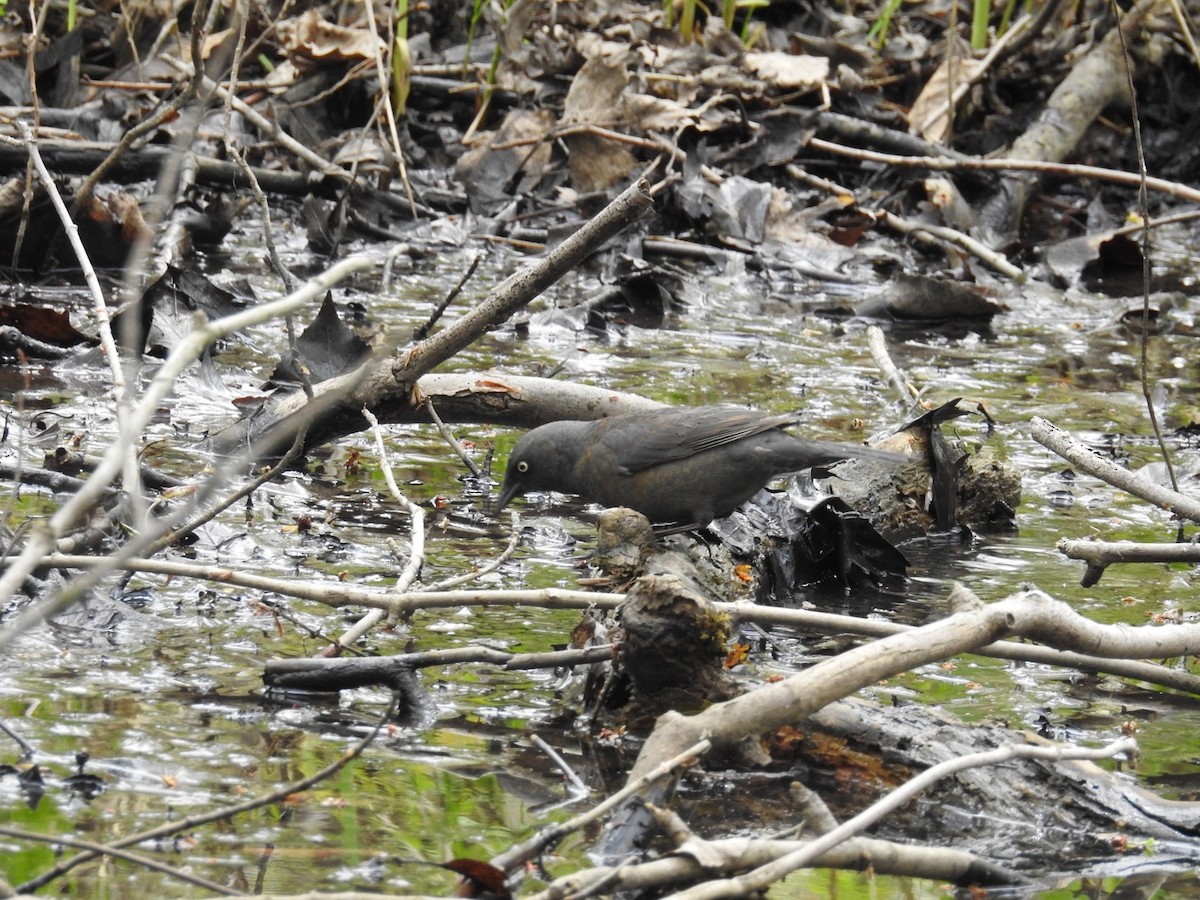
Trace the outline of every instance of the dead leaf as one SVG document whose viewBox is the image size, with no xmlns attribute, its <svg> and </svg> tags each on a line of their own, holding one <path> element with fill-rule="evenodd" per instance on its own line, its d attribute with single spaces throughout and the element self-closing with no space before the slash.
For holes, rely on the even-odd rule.
<svg viewBox="0 0 1200 900">
<path fill-rule="evenodd" d="M 980 69 L 983 63 L 970 57 L 962 57 L 944 61 L 930 78 L 911 107 L 909 114 L 909 131 L 933 142 L 940 143 L 944 141 L 949 131 L 950 123 L 949 113 L 951 99 L 956 106 L 971 79 Z"/>
<path fill-rule="evenodd" d="M 745 65 L 759 77 L 778 87 L 789 90 L 814 90 L 819 88 L 828 80 L 830 68 L 829 58 L 772 51 L 774 52 L 746 53 L 743 58 Z"/>
<path fill-rule="evenodd" d="M 722 666 L 726 669 L 731 669 L 743 664 L 747 661 L 750 648 L 748 644 L 735 643 L 727 653 Z"/>
<path fill-rule="evenodd" d="M 153 233 L 144 220 L 137 199 L 128 192 L 120 191 L 110 196 L 106 203 L 115 221 L 120 222 L 122 239 L 129 245 L 141 240 L 150 241 L 153 237 Z"/>
<path fill-rule="evenodd" d="M 318 11 L 310 9 L 299 17 L 281 22 L 278 29 L 283 45 L 290 53 L 318 61 L 329 61 L 374 59 L 377 54 L 383 54 L 386 49 L 381 37 L 366 29 L 345 27 L 326 22 Z"/>
<path fill-rule="evenodd" d="M 472 209 L 483 212 L 510 203 L 514 178 L 521 172 L 521 182 L 516 186 L 517 193 L 530 189 L 551 163 L 552 144 L 546 138 L 553 124 L 552 116 L 549 112 L 514 109 L 507 113 L 498 131 L 477 134 L 466 152 L 461 155 L 455 166 L 458 177 L 468 188 Z"/>
<path fill-rule="evenodd" d="M 624 53 L 611 57 L 590 59 L 583 65 L 573 79 L 564 102 L 562 124 L 582 124 L 605 125 L 621 121 L 622 99 L 629 83 L 629 75 Z"/>
<path fill-rule="evenodd" d="M 207 35 L 201 42 L 201 56 L 203 60 L 208 60 L 216 49 L 220 47 L 228 39 L 235 34 L 232 29 L 224 29 L 224 30 L 213 32 Z"/>
<path fill-rule="evenodd" d="M 496 898 L 510 898 L 511 894 L 505 884 L 505 872 L 487 862 L 473 859 L 459 858 L 440 865 L 455 872 L 463 879 L 463 886 L 470 892 L 464 892 L 460 889 L 458 896 L 476 897 L 485 895 Z"/>
<path fill-rule="evenodd" d="M 17 304 L 12 306 L 0 306 L 0 325 L 15 327 L 25 336 L 44 343 L 62 347 L 72 347 L 82 344 L 95 344 L 95 340 L 77 331 L 72 325 L 67 313 L 25 304 Z"/>
<path fill-rule="evenodd" d="M 683 104 L 675 101 L 646 94 L 634 93 L 626 96 L 624 100 L 626 121 L 642 130 L 651 131 L 672 132 L 685 125 L 697 125 L 696 112 Z"/>
</svg>

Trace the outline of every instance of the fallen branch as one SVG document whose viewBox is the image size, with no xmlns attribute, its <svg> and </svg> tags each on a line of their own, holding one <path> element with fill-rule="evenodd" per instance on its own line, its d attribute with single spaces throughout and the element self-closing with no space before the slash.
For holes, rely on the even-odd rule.
<svg viewBox="0 0 1200 900">
<path fill-rule="evenodd" d="M 658 891 L 676 884 L 693 884 L 706 878 L 759 866 L 807 846 L 809 842 L 751 837 L 736 837 L 703 841 L 694 840 L 668 856 L 646 862 L 583 869 L 556 879 L 540 892 L 526 896 L 523 900 L 563 900 L 567 898 Z M 821 854 L 814 862 L 814 866 L 851 870 L 869 870 L 875 874 L 921 877 L 958 884 L 1002 884 L 1020 883 L 1019 877 L 968 852 L 944 847 L 918 847 L 880 839 L 855 838 Z"/>
<path fill-rule="evenodd" d="M 258 454 L 268 456 L 290 439 L 300 422 L 310 422 L 306 446 L 316 446 L 361 429 L 361 409 L 368 408 L 384 423 L 394 423 L 413 416 L 425 417 L 418 379 L 515 313 L 594 251 L 647 212 L 651 205 L 647 184 L 642 180 L 631 186 L 560 245 L 493 288 L 483 302 L 449 326 L 431 336 L 399 358 L 375 359 L 361 369 L 316 385 L 312 400 L 299 393 L 280 399 L 260 415 L 243 420 L 214 440 L 219 452 L 226 453 L 240 447 L 254 445 Z M 495 380 L 502 384 L 506 379 L 498 375 Z"/>
<path fill-rule="evenodd" d="M 1037 590 L 1024 591 L 993 604 L 978 607 L 970 603 L 974 596 L 957 586 L 951 597 L 971 606 L 942 620 L 853 649 L 826 660 L 780 682 L 765 685 L 731 700 L 718 703 L 691 717 L 669 712 L 659 718 L 629 774 L 630 780 L 704 736 L 719 750 L 731 750 L 744 740 L 808 718 L 832 702 L 880 680 L 961 653 L 972 652 L 1008 633 L 1063 646 L 1083 648 L 1098 656 L 1176 657 L 1200 652 L 1200 625 L 1141 628 L 1096 625 L 1074 614 L 1070 607 Z M 623 858 L 644 835 L 628 828 L 610 834 L 596 851 L 602 859 Z"/>
<path fill-rule="evenodd" d="M 957 159 L 942 157 L 901 156 L 842 145 L 813 137 L 807 145 L 811 148 L 847 158 L 909 168 L 920 168 L 943 171 L 970 170 L 1003 171 L 1009 170 L 1026 171 L 1079 179 L 1090 178 L 1131 187 L 1138 187 L 1141 183 L 1140 174 L 1095 166 L 1010 158 L 977 158 Z M 1149 176 L 1146 180 L 1147 189 L 1191 203 L 1200 203 L 1200 190 L 1185 184 Z"/>
<path fill-rule="evenodd" d="M 124 570 L 176 577 L 196 578 L 320 603 L 335 608 L 359 606 L 407 615 L 417 611 L 465 606 L 534 606 L 546 609 L 615 609 L 623 603 L 626 595 L 550 588 L 535 590 L 436 590 L 395 593 L 341 583 L 306 582 L 240 572 L 224 567 L 159 560 L 136 559 L 123 561 Z M 1084 652 L 1065 651 L 1024 643 L 1001 641 L 970 649 L 975 655 L 1105 673 L 1200 695 L 1200 676 L 1159 665 L 1126 658 L 1108 658 Z M 813 611 L 733 603 L 713 603 L 714 610 L 739 622 L 784 626 L 834 634 L 850 634 L 881 638 L 913 631 L 914 626 Z M 45 567 L 70 569 L 95 567 L 104 561 L 99 557 L 58 554 L 46 558 Z M 464 661 L 490 661 L 507 665 L 498 655 L 485 660 L 481 649 L 463 648 Z M 1064 624 L 1083 618 L 1061 603 Z M 1059 639 L 1052 634 L 1047 642 L 1059 647 Z M 1152 655 L 1148 658 L 1165 658 L 1176 654 Z"/>
<path fill-rule="evenodd" d="M 1036 441 L 1064 458 L 1083 471 L 1111 485 L 1167 510 L 1178 517 L 1200 523 L 1200 501 L 1152 482 L 1142 476 L 1106 460 L 1082 444 L 1076 441 L 1066 432 L 1043 419 L 1035 416 L 1030 421 L 1031 434 Z"/>
<path fill-rule="evenodd" d="M 753 896 L 798 869 L 812 865 L 821 855 L 910 801 L 937 781 L 969 768 L 1000 765 L 1014 759 L 1033 759 L 1051 761 L 1074 759 L 1096 760 L 1131 754 L 1137 751 L 1137 743 L 1130 738 L 1123 738 L 1104 747 L 1093 749 L 1063 746 L 1006 745 L 990 751 L 972 754 L 942 763 L 929 768 L 846 822 L 803 847 L 746 874 L 722 881 L 711 882 L 671 895 L 678 900 L 716 900 L 720 898 Z"/>
<path fill-rule="evenodd" d="M 1087 565 L 1080 585 L 1090 587 L 1098 582 L 1107 566 L 1114 564 L 1149 563 L 1180 563 L 1195 564 L 1200 563 L 1200 545 L 1192 543 L 1166 544 L 1155 544 L 1061 539 L 1056 548 L 1068 558 L 1086 561 Z"/>
</svg>

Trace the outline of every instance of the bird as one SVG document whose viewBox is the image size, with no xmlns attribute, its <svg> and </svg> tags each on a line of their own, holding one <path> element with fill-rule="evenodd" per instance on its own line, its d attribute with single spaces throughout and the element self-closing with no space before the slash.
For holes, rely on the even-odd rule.
<svg viewBox="0 0 1200 900">
<path fill-rule="evenodd" d="M 867 447 L 810 440 L 794 436 L 783 429 L 798 424 L 798 414 L 772 414 L 727 404 L 695 407 L 667 407 L 586 421 L 566 420 L 548 423 L 530 430 L 517 441 L 510 455 L 495 513 L 504 509 L 519 493 L 550 490 L 570 494 L 611 507 L 624 506 L 642 513 L 654 524 L 670 526 L 669 532 L 697 530 L 734 511 L 776 476 L 855 457 L 902 464 L 912 457 Z"/>
</svg>

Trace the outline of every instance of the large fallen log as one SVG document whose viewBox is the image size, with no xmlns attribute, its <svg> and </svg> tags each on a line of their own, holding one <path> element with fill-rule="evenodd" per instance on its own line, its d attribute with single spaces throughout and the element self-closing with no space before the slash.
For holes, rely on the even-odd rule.
<svg viewBox="0 0 1200 900">
<path fill-rule="evenodd" d="M 908 779 L 939 763 L 1002 746 L 1052 746 L 1038 735 L 997 725 L 968 726 L 945 712 L 917 704 L 886 708 L 850 696 L 880 679 L 973 649 L 1012 632 L 1108 656 L 1165 654 L 1200 643 L 1200 629 L 1117 629 L 1094 625 L 1040 592 L 1025 592 L 988 606 L 975 601 L 941 621 L 849 650 L 778 683 L 754 686 L 725 672 L 718 648 L 730 626 L 704 596 L 705 576 L 681 574 L 681 553 L 646 558 L 643 576 L 631 584 L 621 618 L 620 668 L 633 677 L 629 708 L 615 713 L 615 722 L 634 728 L 657 715 L 653 729 L 628 777 L 631 782 L 702 737 L 713 743 L 703 771 L 692 770 L 685 781 L 663 778 L 617 810 L 594 852 L 607 862 L 640 858 L 657 826 L 646 804 L 665 805 L 677 791 L 685 807 L 705 796 L 722 796 L 718 818 L 688 822 L 696 830 L 784 827 L 792 813 L 786 786 L 797 778 L 816 791 L 837 815 L 852 815 Z M 1150 864 L 1195 864 L 1200 858 L 1200 804 L 1158 798 L 1125 774 L 1080 761 L 1020 759 L 997 768 L 966 770 L 928 790 L 919 801 L 881 823 L 876 836 L 960 849 L 1004 870 L 1032 873 L 1129 872 Z M 752 796 L 738 786 L 753 783 Z"/>
</svg>

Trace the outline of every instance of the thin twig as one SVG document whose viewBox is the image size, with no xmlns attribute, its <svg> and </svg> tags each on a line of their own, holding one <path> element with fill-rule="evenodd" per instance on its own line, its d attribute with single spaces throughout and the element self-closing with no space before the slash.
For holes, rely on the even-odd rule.
<svg viewBox="0 0 1200 900">
<path fill-rule="evenodd" d="M 374 59 L 379 86 L 380 103 L 383 107 L 394 154 L 401 179 L 413 218 L 417 218 L 417 209 L 404 158 L 403 147 L 399 138 L 395 114 L 392 107 L 390 86 L 378 40 L 374 45 Z M 367 16 L 370 35 L 378 35 L 373 6 L 369 4 L 364 7 Z"/>
<path fill-rule="evenodd" d="M 886 345 L 886 339 L 881 328 L 875 324 L 867 327 L 867 343 L 873 360 L 888 383 L 897 394 L 899 399 L 905 403 L 918 399 L 919 393 L 904 377 L 891 358 Z"/>
<path fill-rule="evenodd" d="M 21 737 L 18 733 L 14 731 L 0 719 L 0 731 L 2 731 L 21 748 L 22 756 L 26 759 L 31 759 L 36 749 Z"/>
<path fill-rule="evenodd" d="M 475 255 L 468 267 L 458 281 L 433 311 L 425 323 L 414 330 L 412 337 L 413 341 L 424 340 L 452 302 L 460 293 L 473 274 L 484 257 L 484 253 L 480 252 Z"/>
<path fill-rule="evenodd" d="M 521 538 L 521 519 L 516 510 L 511 510 L 510 534 L 508 543 L 503 551 L 486 565 L 467 573 L 442 580 L 428 586 L 428 590 L 432 592 L 445 590 L 474 581 L 498 569 L 513 556 L 520 544 Z"/>
<path fill-rule="evenodd" d="M 364 408 L 361 412 L 370 424 L 385 481 L 393 497 L 411 516 L 410 536 L 411 545 L 408 562 L 397 580 L 397 590 L 407 591 L 416 580 L 425 559 L 424 540 L 424 527 L 425 515 L 423 509 L 400 491 L 394 477 L 378 420 L 370 410 Z M 381 609 L 373 609 L 356 622 L 339 639 L 334 648 L 327 648 L 326 655 L 351 645 L 387 616 L 389 622 L 396 622 L 400 616 L 397 612 Z"/>
<path fill-rule="evenodd" d="M 590 790 L 561 755 L 543 739 L 538 734 L 532 734 L 531 738 L 534 744 L 554 762 L 562 772 L 564 777 L 572 788 L 572 796 L 568 799 L 575 800 L 588 795 Z"/>
<path fill-rule="evenodd" d="M 328 177 L 341 178 L 349 184 L 350 175 L 344 168 L 329 161 L 289 134 L 277 123 L 265 117 L 249 104 L 234 95 L 230 101 L 235 109 L 251 124 L 270 136 L 284 148 L 318 172 Z M 202 76 L 200 82 L 204 90 L 214 93 L 223 100 L 232 93 L 206 76 Z M 166 56 L 162 60 L 189 77 L 196 71 L 192 65 Z"/>
<path fill-rule="evenodd" d="M 1024 282 L 1028 276 L 1026 272 L 1009 261 L 1004 255 L 993 250 L 969 235 L 951 227 L 928 222 L 914 221 L 897 215 L 887 210 L 876 210 L 886 225 L 899 233 L 920 237 L 925 236 L 934 241 L 944 242 L 978 258 L 996 271 L 1018 282 Z"/>
<path fill-rule="evenodd" d="M 105 298 L 97 276 L 81 240 L 76 226 L 57 188 L 55 181 L 42 160 L 38 147 L 38 140 L 24 121 L 17 119 L 15 123 L 19 131 L 30 158 L 57 213 L 66 235 L 80 265 L 93 300 L 93 312 L 97 321 L 101 346 L 112 375 L 114 395 L 119 402 L 125 393 L 126 383 L 117 348 L 111 329 L 111 323 Z"/>
<path fill-rule="evenodd" d="M 426 412 L 443 437 L 474 477 L 479 478 L 482 474 L 478 467 L 465 451 L 459 442 L 437 413 L 430 397 L 425 397 L 423 405 Z"/>
<path fill-rule="evenodd" d="M 910 235 L 936 245 L 948 245 L 978 258 L 995 270 L 1016 281 L 1023 282 L 1027 276 L 1024 271 L 1010 262 L 1001 254 L 987 247 L 979 241 L 960 231 L 944 226 L 910 220 L 885 210 L 859 205 L 865 212 L 882 220 L 885 225 L 900 233 Z M 807 172 L 796 164 L 789 164 L 784 168 L 790 177 L 823 190 L 833 195 L 843 195 L 854 196 L 854 192 L 847 187 Z"/>
<path fill-rule="evenodd" d="M 112 332 L 108 308 L 97 276 L 78 233 L 78 229 L 37 149 L 37 142 L 27 124 L 19 120 L 16 124 L 26 145 L 30 158 L 44 185 L 54 207 L 58 214 L 66 236 L 80 264 L 93 301 L 93 313 L 97 322 L 101 346 L 112 375 L 112 388 L 117 420 L 123 432 L 128 416 L 128 388 L 120 357 Z M 141 505 L 141 493 L 135 454 L 123 454 L 120 459 L 125 492 L 135 503 Z M 140 526 L 144 524 L 146 516 L 138 516 Z"/>
<path fill-rule="evenodd" d="M 278 251 L 278 246 L 274 239 L 270 206 L 255 174 L 242 152 L 236 148 L 227 135 L 226 148 L 227 154 L 239 167 L 258 206 L 264 243 L 272 267 L 287 289 L 293 290 L 300 284 L 300 280 L 284 263 Z M 288 320 L 289 338 L 289 349 L 295 350 L 294 327 L 289 316 Z"/>
<path fill-rule="evenodd" d="M 400 256 L 411 254 L 413 250 L 412 244 L 405 242 L 399 242 L 391 246 L 385 256 L 380 282 L 382 290 L 386 291 L 391 289 L 393 272 L 396 258 Z"/>
<path fill-rule="evenodd" d="M 1046 173 L 1068 178 L 1092 178 L 1111 183 L 1137 187 L 1141 182 L 1139 174 L 1094 166 L 1012 158 L 973 158 L 955 159 L 940 157 L 898 155 L 853 147 L 813 137 L 808 143 L 811 148 L 847 158 L 880 163 L 886 165 L 949 171 L 959 170 L 1026 171 Z M 1200 203 L 1200 190 L 1181 183 L 1148 176 L 1145 183 L 1148 189 L 1194 203 Z"/>
<path fill-rule="evenodd" d="M 599 819 L 611 810 L 623 804 L 625 800 L 636 795 L 650 785 L 691 763 L 694 759 L 707 753 L 712 748 L 709 740 L 701 740 L 635 779 L 588 811 L 564 822 L 547 826 L 528 839 L 492 859 L 492 864 L 505 871 L 524 861 L 535 858 L 549 848 L 554 846 L 567 835 Z"/>
<path fill-rule="evenodd" d="M 1149 378 L 1150 306 L 1150 289 L 1152 250 L 1150 228 L 1141 232 L 1143 305 L 1140 341 L 1139 380 L 1150 423 L 1156 438 L 1172 489 L 1178 493 L 1179 484 L 1172 458 L 1166 443 L 1152 396 Z M 1125 30 L 1119 26 L 1116 31 L 1121 48 L 1129 94 L 1131 118 L 1139 175 L 1138 198 L 1138 211 L 1142 222 L 1149 219 L 1147 188 L 1148 174 L 1140 124 L 1140 116 L 1132 61 Z M 1116 20 L 1120 22 L 1121 10 L 1114 0 L 1110 0 L 1110 7 Z"/>
</svg>

